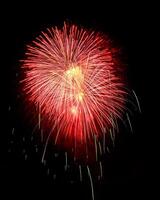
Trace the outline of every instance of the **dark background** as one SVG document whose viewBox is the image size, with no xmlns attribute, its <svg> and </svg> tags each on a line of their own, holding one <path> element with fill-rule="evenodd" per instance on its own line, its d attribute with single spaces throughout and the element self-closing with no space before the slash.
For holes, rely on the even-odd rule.
<svg viewBox="0 0 160 200">
<path fill-rule="evenodd" d="M 151 130 L 147 125 L 149 112 L 147 95 L 146 90 L 148 86 L 146 81 L 149 69 L 146 63 L 146 57 L 148 56 L 147 49 L 149 42 L 147 32 L 149 24 L 148 11 L 146 5 L 132 4 L 118 4 L 114 2 L 112 4 L 97 2 L 87 3 L 76 2 L 63 4 L 63 2 L 55 3 L 48 3 L 44 1 L 36 4 L 22 3 L 13 4 L 9 3 L 1 7 L 2 11 L 1 18 L 2 22 L 1 27 L 3 51 L 3 67 L 5 75 L 1 77 L 4 86 L 5 108 L 6 112 L 5 117 L 4 129 L 2 129 L 2 142 L 1 177 L 1 188 L 5 195 L 22 199 L 26 196 L 40 198 L 43 194 L 45 199 L 49 198 L 56 199 L 91 199 L 91 193 L 89 185 L 87 181 L 82 184 L 74 182 L 68 182 L 63 180 L 56 182 L 46 175 L 46 171 L 41 166 L 38 160 L 34 160 L 34 156 L 32 156 L 32 150 L 30 150 L 30 160 L 25 161 L 18 150 L 18 145 L 23 146 L 22 142 L 17 143 L 16 138 L 12 139 L 11 131 L 15 124 L 20 127 L 19 132 L 23 130 L 23 136 L 28 131 L 25 125 L 21 123 L 19 111 L 16 111 L 16 87 L 17 79 L 16 75 L 19 65 L 19 60 L 23 58 L 26 44 L 30 42 L 41 31 L 48 27 L 58 25 L 62 25 L 64 19 L 82 26 L 104 32 L 109 35 L 122 50 L 124 59 L 127 63 L 127 72 L 129 87 L 135 90 L 141 104 L 142 114 L 135 112 L 132 118 L 133 124 L 134 134 L 124 133 L 121 138 L 117 141 L 117 145 L 112 155 L 104 161 L 104 178 L 99 184 L 95 184 L 95 193 L 96 199 L 110 199 L 127 197 L 129 199 L 146 195 L 151 189 L 150 171 L 149 168 L 152 162 L 151 156 L 152 140 L 149 136 Z M 14 112 L 8 112 L 9 104 L 13 108 Z"/>
</svg>

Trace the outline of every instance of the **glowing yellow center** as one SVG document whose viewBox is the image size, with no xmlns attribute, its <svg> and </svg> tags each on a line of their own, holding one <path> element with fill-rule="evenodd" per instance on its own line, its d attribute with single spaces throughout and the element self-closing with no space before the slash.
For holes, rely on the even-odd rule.
<svg viewBox="0 0 160 200">
<path fill-rule="evenodd" d="M 79 92 L 76 96 L 76 97 L 78 101 L 82 101 L 83 99 L 84 93 L 83 92 Z"/>
<path fill-rule="evenodd" d="M 71 89 L 70 92 L 71 92 L 70 96 L 72 96 L 73 95 L 77 103 L 76 106 L 80 105 L 79 104 L 78 102 L 82 102 L 84 95 L 83 90 L 84 74 L 82 73 L 82 69 L 78 66 L 74 66 L 70 68 L 66 71 L 66 73 L 65 74 L 67 82 L 69 83 Z M 74 106 L 72 107 L 71 108 L 71 113 L 75 115 L 75 113 L 76 115 L 78 111 L 77 108 L 79 108 Z"/>
<path fill-rule="evenodd" d="M 74 105 L 71 109 L 71 113 L 74 115 L 78 114 L 77 113 L 77 109 Z"/>
<path fill-rule="evenodd" d="M 73 80 L 78 84 L 82 83 L 84 78 L 84 76 L 80 67 L 76 66 L 74 67 L 72 67 L 66 71 L 66 75 L 69 80 Z"/>
</svg>

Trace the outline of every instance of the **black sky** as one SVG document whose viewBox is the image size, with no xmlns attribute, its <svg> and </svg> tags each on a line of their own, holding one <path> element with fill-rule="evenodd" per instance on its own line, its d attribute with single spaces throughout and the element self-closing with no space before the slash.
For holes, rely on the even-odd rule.
<svg viewBox="0 0 160 200">
<path fill-rule="evenodd" d="M 135 198 L 140 194 L 145 196 L 147 185 L 150 185 L 148 174 L 148 166 L 150 162 L 150 156 L 148 148 L 150 130 L 146 125 L 147 121 L 146 82 L 148 71 L 144 61 L 146 58 L 146 39 L 147 41 L 146 30 L 148 19 L 146 14 L 145 6 L 121 4 L 117 5 L 115 1 L 111 4 L 95 1 L 87 5 L 81 2 L 67 3 L 60 2 L 56 4 L 52 3 L 49 4 L 44 1 L 34 5 L 27 3 L 5 5 L 1 18 L 2 22 L 1 27 L 2 35 L 2 44 L 4 43 L 3 57 L 4 77 L 2 77 L 5 87 L 5 99 L 6 111 L 9 105 L 15 105 L 15 96 L 16 74 L 19 64 L 19 60 L 23 58 L 25 45 L 34 39 L 40 31 L 48 27 L 58 25 L 62 25 L 65 20 L 69 21 L 88 28 L 92 28 L 110 35 L 117 45 L 122 47 L 123 54 L 127 63 L 127 73 L 130 87 L 134 89 L 140 101 L 142 110 L 142 114 L 135 113 L 135 118 L 133 117 L 133 124 L 134 134 L 122 135 L 118 142 L 114 152 L 110 159 L 105 161 L 105 178 L 101 184 L 97 184 L 95 194 L 97 199 L 113 199 L 117 196 L 119 198 L 126 197 L 130 200 L 135 194 Z M 55 184 L 46 176 L 44 171 L 41 167 L 38 160 L 34 160 L 34 156 L 28 161 L 24 161 L 19 152 L 7 153 L 12 139 L 10 135 L 11 129 L 14 122 L 18 124 L 19 114 L 13 115 L 14 121 L 10 119 L 7 111 L 5 123 L 5 127 L 2 133 L 6 142 L 2 144 L 4 154 L 2 158 L 1 166 L 1 170 L 3 190 L 7 196 L 18 197 L 21 199 L 26 195 L 32 198 L 33 196 L 38 198 L 45 194 L 47 198 L 58 199 L 91 199 L 90 189 L 87 184 L 80 185 L 79 183 L 67 183 L 62 181 Z M 21 129 L 25 129 L 25 125 L 20 125 Z"/>
</svg>

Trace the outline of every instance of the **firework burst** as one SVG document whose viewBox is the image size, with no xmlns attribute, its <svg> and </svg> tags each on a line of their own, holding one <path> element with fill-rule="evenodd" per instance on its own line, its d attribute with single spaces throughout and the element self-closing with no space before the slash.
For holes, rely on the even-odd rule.
<svg viewBox="0 0 160 200">
<path fill-rule="evenodd" d="M 93 154 L 93 147 L 95 147 L 95 141 L 104 136 L 104 126 L 106 130 L 105 134 L 109 134 L 111 128 L 115 126 L 115 121 L 118 117 L 121 119 L 125 106 L 125 100 L 126 92 L 124 88 L 124 83 L 119 73 L 120 64 L 116 59 L 113 49 L 111 47 L 110 42 L 103 34 L 77 27 L 77 26 L 64 23 L 63 29 L 53 28 L 47 29 L 47 31 L 42 33 L 27 48 L 26 57 L 23 63 L 22 68 L 25 77 L 22 81 L 23 92 L 26 94 L 28 103 L 35 105 L 39 114 L 39 127 L 41 126 L 45 129 L 49 130 L 47 139 L 52 138 L 56 144 L 64 147 L 72 151 L 75 157 L 78 158 L 85 155 L 89 156 Z"/>
</svg>

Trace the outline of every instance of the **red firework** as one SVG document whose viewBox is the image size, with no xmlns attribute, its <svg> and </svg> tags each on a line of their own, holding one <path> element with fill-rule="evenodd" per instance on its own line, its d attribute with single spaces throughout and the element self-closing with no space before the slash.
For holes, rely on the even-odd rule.
<svg viewBox="0 0 160 200">
<path fill-rule="evenodd" d="M 108 134 L 110 128 L 114 126 L 114 120 L 121 117 L 124 109 L 125 95 L 126 94 L 123 81 L 118 72 L 119 64 L 116 60 L 108 39 L 102 34 L 80 28 L 74 25 L 68 25 L 64 23 L 63 29 L 53 28 L 47 29 L 47 31 L 40 34 L 32 44 L 28 47 L 23 65 L 23 70 L 25 74 L 25 77 L 23 81 L 23 90 L 27 96 L 28 102 L 34 104 L 39 111 L 42 118 L 42 126 L 48 124 L 50 131 L 49 135 L 54 139 L 55 143 L 66 147 L 73 150 L 76 157 L 81 156 L 84 152 L 88 155 L 93 154 L 92 148 L 95 140 L 95 138 L 100 138 L 105 126 Z"/>
</svg>

